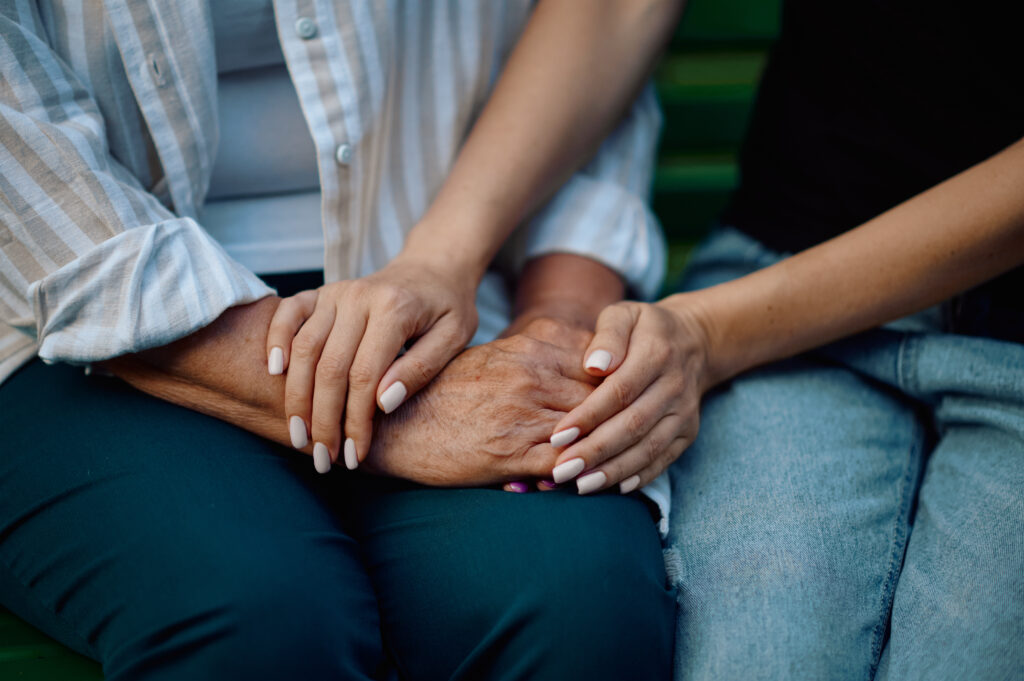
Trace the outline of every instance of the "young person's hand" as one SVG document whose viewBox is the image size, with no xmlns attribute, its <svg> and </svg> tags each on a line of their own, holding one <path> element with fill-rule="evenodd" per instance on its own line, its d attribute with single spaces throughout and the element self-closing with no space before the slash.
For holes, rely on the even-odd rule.
<svg viewBox="0 0 1024 681">
<path fill-rule="evenodd" d="M 272 320 L 267 337 L 268 370 L 272 374 L 286 373 L 285 406 L 292 443 L 298 450 L 313 442 L 314 466 L 325 473 L 342 454 L 347 467 L 354 470 L 370 450 L 375 410 L 390 413 L 429 382 L 467 343 L 478 325 L 475 304 L 476 277 L 403 252 L 383 269 L 364 278 L 333 283 L 283 300 Z M 402 348 L 412 340 L 410 348 L 399 358 Z"/>
<path fill-rule="evenodd" d="M 556 484 L 575 479 L 580 495 L 617 485 L 622 493 L 629 493 L 652 481 L 692 443 L 698 432 L 700 399 L 712 382 L 709 375 L 707 334 L 695 313 L 672 311 L 658 304 L 623 302 L 606 307 L 599 317 L 595 334 L 584 354 L 584 369 L 592 376 L 605 377 L 600 386 L 557 424 L 549 442 L 562 449 L 550 476 Z"/>
</svg>

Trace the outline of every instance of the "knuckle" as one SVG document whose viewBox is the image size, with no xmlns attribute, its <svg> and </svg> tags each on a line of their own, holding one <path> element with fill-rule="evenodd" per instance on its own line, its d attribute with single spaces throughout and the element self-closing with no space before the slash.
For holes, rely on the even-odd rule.
<svg viewBox="0 0 1024 681">
<path fill-rule="evenodd" d="M 300 361 L 310 361 L 317 354 L 318 348 L 318 344 L 315 338 L 308 334 L 300 334 L 293 340 L 291 349 L 293 357 Z"/>
<path fill-rule="evenodd" d="M 330 354 L 321 356 L 316 368 L 316 378 L 318 382 L 324 382 L 335 384 L 342 382 L 345 378 L 347 374 L 347 365 L 343 358 Z"/>
<path fill-rule="evenodd" d="M 626 413 L 626 422 L 625 427 L 628 434 L 634 439 L 638 439 L 647 431 L 647 419 L 644 414 L 636 410 Z"/>
<path fill-rule="evenodd" d="M 624 381 L 614 381 L 609 384 L 609 390 L 611 391 L 613 401 L 621 408 L 625 407 L 632 403 L 633 397 L 633 391 L 630 385 Z"/>
<path fill-rule="evenodd" d="M 369 367 L 361 363 L 352 365 L 348 372 L 349 384 L 355 389 L 362 389 L 368 387 L 376 378 L 373 371 Z"/>
<path fill-rule="evenodd" d="M 432 377 L 434 373 L 431 366 L 419 358 L 412 357 L 408 357 L 405 363 L 404 371 L 413 378 L 415 383 L 422 385 L 427 383 Z"/>
</svg>

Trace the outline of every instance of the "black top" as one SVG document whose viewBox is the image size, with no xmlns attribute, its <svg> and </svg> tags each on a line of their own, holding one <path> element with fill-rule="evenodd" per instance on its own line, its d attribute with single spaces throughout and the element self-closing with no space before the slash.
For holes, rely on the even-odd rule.
<svg viewBox="0 0 1024 681">
<path fill-rule="evenodd" d="M 1024 136 L 1024 2 L 1017 0 L 859 0 L 851 2 L 828 0 L 785 0 L 781 34 L 769 60 L 741 158 L 741 184 L 722 219 L 779 251 L 798 251 L 846 231 L 1001 150 Z M 1015 286 L 1012 293 L 1024 294 L 1024 287 Z M 1008 294 L 1005 277 L 1000 287 Z"/>
</svg>

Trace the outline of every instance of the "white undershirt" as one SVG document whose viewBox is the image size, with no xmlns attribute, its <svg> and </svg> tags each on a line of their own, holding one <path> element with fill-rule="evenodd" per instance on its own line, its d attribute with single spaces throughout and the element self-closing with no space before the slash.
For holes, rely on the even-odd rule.
<svg viewBox="0 0 1024 681">
<path fill-rule="evenodd" d="M 206 203 L 199 217 L 203 227 L 226 248 L 229 254 L 249 269 L 260 274 L 323 269 L 324 252 L 321 201 L 315 149 L 288 72 L 277 35 L 271 0 L 216 0 L 211 3 L 218 68 L 218 112 L 220 124 L 220 140 Z"/>
</svg>

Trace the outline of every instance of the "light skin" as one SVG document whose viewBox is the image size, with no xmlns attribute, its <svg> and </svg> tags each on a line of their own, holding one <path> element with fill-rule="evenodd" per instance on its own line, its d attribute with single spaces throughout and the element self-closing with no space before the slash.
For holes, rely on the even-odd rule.
<svg viewBox="0 0 1024 681">
<path fill-rule="evenodd" d="M 363 468 L 372 472 L 439 486 L 466 486 L 496 484 L 521 478 L 546 476 L 558 453 L 546 440 L 554 424 L 591 392 L 597 381 L 579 369 L 579 360 L 601 308 L 622 296 L 622 283 L 615 273 L 592 260 L 570 255 L 553 255 L 531 261 L 524 271 L 517 297 L 518 315 L 502 339 L 463 351 L 428 387 L 390 416 L 377 415 L 374 449 Z M 284 406 L 284 377 L 267 375 L 263 361 L 266 333 L 280 298 L 270 297 L 225 311 L 213 324 L 173 344 L 108 361 L 103 366 L 144 392 L 228 422 L 284 445 L 291 443 L 287 427 L 279 418 Z M 589 287 L 593 297 L 580 296 L 580 287 Z M 312 454 L 311 443 L 302 451 Z"/>
<path fill-rule="evenodd" d="M 349 469 L 358 466 L 371 450 L 375 411 L 389 412 L 427 385 L 470 339 L 476 327 L 475 292 L 491 260 L 515 227 L 586 161 L 626 112 L 674 27 L 683 6 L 681 0 L 599 0 L 582 13 L 573 0 L 542 0 L 536 7 L 493 92 L 431 207 L 409 234 L 403 251 L 381 271 L 359 280 L 333 283 L 285 300 L 274 315 L 265 344 L 268 372 L 286 375 L 283 415 L 296 429 L 288 441 L 301 449 L 313 443 L 319 471 L 343 458 Z"/>
<path fill-rule="evenodd" d="M 747 276 L 703 290 L 673 295 L 654 304 L 620 302 L 603 311 L 585 355 L 589 359 L 602 350 L 608 366 L 586 369 L 594 377 L 606 377 L 600 386 L 556 425 L 554 434 L 578 427 L 581 435 L 560 452 L 555 468 L 580 459 L 585 472 L 576 481 L 582 492 L 616 487 L 628 492 L 653 480 L 692 443 L 698 431 L 700 400 L 709 389 L 750 368 L 782 359 L 927 308 L 1024 263 L 1024 140 L 846 233 Z"/>
</svg>

